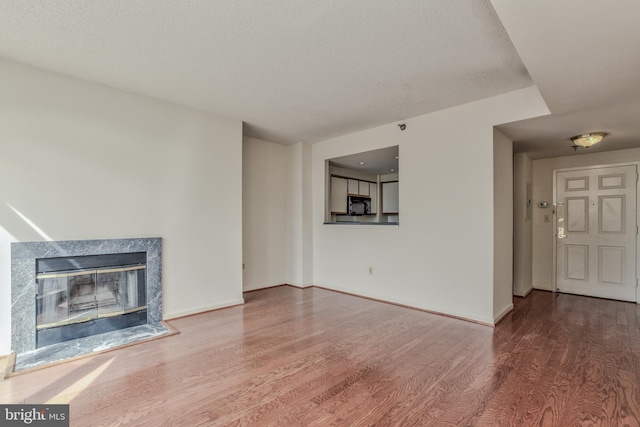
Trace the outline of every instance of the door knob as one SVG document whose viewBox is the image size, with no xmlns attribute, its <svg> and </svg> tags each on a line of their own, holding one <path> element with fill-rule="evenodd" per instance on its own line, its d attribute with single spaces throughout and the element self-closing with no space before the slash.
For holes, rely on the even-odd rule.
<svg viewBox="0 0 640 427">
<path fill-rule="evenodd" d="M 557 235 L 558 239 L 563 239 L 567 237 L 567 235 L 563 232 L 565 231 L 564 227 L 558 227 L 558 231 Z"/>
</svg>

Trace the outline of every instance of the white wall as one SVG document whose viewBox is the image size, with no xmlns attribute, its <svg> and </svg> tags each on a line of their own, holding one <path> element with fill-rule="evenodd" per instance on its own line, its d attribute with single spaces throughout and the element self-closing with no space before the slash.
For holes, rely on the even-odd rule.
<svg viewBox="0 0 640 427">
<path fill-rule="evenodd" d="M 314 279 L 317 285 L 490 323 L 494 322 L 493 266 L 494 214 L 493 125 L 549 113 L 536 88 L 532 87 L 476 102 L 405 120 L 408 129 L 400 133 L 395 123 L 313 144 Z M 399 144 L 399 165 L 402 175 L 399 198 L 402 221 L 399 226 L 357 226 L 324 224 L 325 160 L 332 158 Z M 368 273 L 369 266 L 373 267 L 373 275 Z"/>
<path fill-rule="evenodd" d="M 311 157 L 312 153 L 310 144 L 300 142 L 287 146 L 290 152 L 289 159 L 291 171 L 290 184 L 288 196 L 291 202 L 291 211 L 288 223 L 288 241 L 287 245 L 289 257 L 288 275 L 286 283 L 300 287 L 305 287 L 313 284 L 313 246 L 311 176 Z"/>
<path fill-rule="evenodd" d="M 493 133 L 493 143 L 494 199 L 494 216 L 493 227 L 494 235 L 493 240 L 494 244 L 493 271 L 493 320 L 497 320 L 513 309 L 513 204 L 513 142 L 498 130 L 494 128 Z"/>
<path fill-rule="evenodd" d="M 243 186 L 242 192 L 243 196 L 243 262 L 245 266 L 243 273 L 243 290 L 251 290 L 285 283 L 287 279 L 288 254 L 286 238 L 291 217 L 292 209 L 289 187 L 291 183 L 291 163 L 289 157 L 290 147 L 283 145 L 248 137 L 243 137 L 243 162 L 242 166 Z"/>
<path fill-rule="evenodd" d="M 6 268 L 10 254 L 10 240 L 31 241 L 45 239 L 10 207 L 17 210 L 53 240 L 63 240 L 137 237 L 163 237 L 163 283 L 164 317 L 168 318 L 226 305 L 242 302 L 242 174 L 242 123 L 189 109 L 5 61 L 0 62 L 0 226 L 4 230 L 0 235 L 0 354 L 9 352 L 10 271 Z"/>
<path fill-rule="evenodd" d="M 287 283 L 295 286 L 304 287 L 313 284 L 310 174 L 311 168 L 311 147 L 307 144 L 299 143 L 284 145 L 245 136 L 243 146 L 243 236 L 244 290 L 253 290 Z"/>
<path fill-rule="evenodd" d="M 533 251 L 532 273 L 533 287 L 537 289 L 553 290 L 553 246 L 555 242 L 553 220 L 548 223 L 544 223 L 544 214 L 552 214 L 551 209 L 543 209 L 536 207 L 540 201 L 546 201 L 553 204 L 553 170 L 557 169 L 640 161 L 640 149 L 630 149 L 599 153 L 592 153 L 558 158 L 533 160 L 533 242 Z"/>
<path fill-rule="evenodd" d="M 514 158 L 514 215 L 513 219 L 514 223 L 514 280 L 513 295 L 524 297 L 532 290 L 532 218 L 527 218 L 528 203 L 532 203 L 534 199 L 527 199 L 527 185 L 529 185 L 531 190 L 530 196 L 532 196 L 532 160 L 526 153 L 515 153 Z M 531 206 L 530 211 L 531 217 L 535 207 Z M 552 209 L 546 209 L 550 215 Z"/>
</svg>

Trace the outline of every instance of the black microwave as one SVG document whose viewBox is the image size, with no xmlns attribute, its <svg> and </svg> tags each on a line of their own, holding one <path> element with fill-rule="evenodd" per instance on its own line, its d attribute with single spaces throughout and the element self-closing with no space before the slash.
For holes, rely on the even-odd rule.
<svg viewBox="0 0 640 427">
<path fill-rule="evenodd" d="M 371 198 L 362 197 L 354 196 L 348 196 L 348 214 L 352 216 L 363 215 L 367 215 L 371 214 Z"/>
</svg>

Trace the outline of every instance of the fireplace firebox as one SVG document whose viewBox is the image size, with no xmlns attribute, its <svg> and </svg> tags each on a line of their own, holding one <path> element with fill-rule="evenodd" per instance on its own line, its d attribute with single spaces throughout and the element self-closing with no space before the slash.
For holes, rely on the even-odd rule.
<svg viewBox="0 0 640 427">
<path fill-rule="evenodd" d="M 147 323 L 146 286 L 146 252 L 93 255 L 36 259 L 36 348 L 56 343 Z"/>
</svg>

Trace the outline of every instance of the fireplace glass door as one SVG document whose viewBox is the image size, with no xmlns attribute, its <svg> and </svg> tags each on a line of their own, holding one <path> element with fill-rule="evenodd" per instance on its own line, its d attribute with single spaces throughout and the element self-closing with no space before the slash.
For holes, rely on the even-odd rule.
<svg viewBox="0 0 640 427">
<path fill-rule="evenodd" d="M 128 266 L 128 267 L 65 271 L 37 274 L 36 278 L 38 289 L 36 300 L 36 326 L 38 330 L 91 321 L 97 319 L 123 315 L 146 309 L 145 265 Z"/>
</svg>

